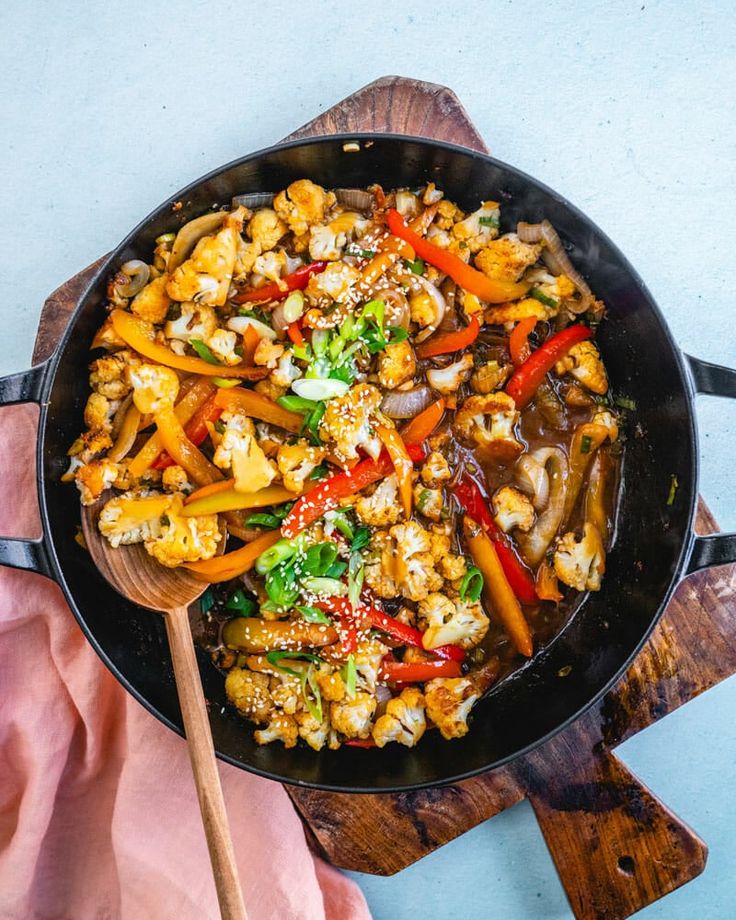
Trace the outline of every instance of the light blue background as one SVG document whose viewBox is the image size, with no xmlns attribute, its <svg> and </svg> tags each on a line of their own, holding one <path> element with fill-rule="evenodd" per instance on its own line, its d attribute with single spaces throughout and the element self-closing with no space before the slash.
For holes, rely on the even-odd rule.
<svg viewBox="0 0 736 920">
<path fill-rule="evenodd" d="M 270 144 L 362 85 L 389 72 L 451 85 L 496 155 L 532 173 L 577 203 L 623 248 L 652 290 L 683 348 L 714 361 L 736 365 L 733 234 L 735 187 L 736 18 L 732 2 L 479 2 L 449 3 L 389 2 L 231 3 L 131 0 L 105 3 L 5 0 L 0 11 L 0 121 L 4 156 L 0 198 L 0 316 L 3 326 L 0 373 L 27 367 L 41 304 L 50 290 L 108 250 L 158 202 L 201 173 L 248 151 Z M 645 911 L 648 918 L 732 918 L 736 913 L 736 806 L 734 795 L 736 682 L 731 680 L 621 747 L 622 758 L 710 844 L 710 860 L 702 878 Z M 521 804 L 390 880 L 358 876 L 377 920 L 568 917 L 569 910 L 528 804 Z M 713 399 L 698 405 L 703 435 L 702 491 L 723 526 L 736 530 L 736 505 L 732 473 L 736 406 Z"/>
</svg>

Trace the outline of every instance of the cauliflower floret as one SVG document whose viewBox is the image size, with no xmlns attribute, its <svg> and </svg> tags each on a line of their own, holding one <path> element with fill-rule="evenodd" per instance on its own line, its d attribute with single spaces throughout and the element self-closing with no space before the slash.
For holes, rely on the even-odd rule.
<svg viewBox="0 0 736 920">
<path fill-rule="evenodd" d="M 502 387 L 510 375 L 513 367 L 509 365 L 500 366 L 497 361 L 490 361 L 479 368 L 471 377 L 470 384 L 473 390 L 479 394 L 486 395 Z"/>
<path fill-rule="evenodd" d="M 370 735 L 372 726 L 371 721 L 375 712 L 377 704 L 376 698 L 368 692 L 357 691 L 352 699 L 346 696 L 343 700 L 332 702 L 330 706 L 330 720 L 334 729 L 349 738 L 367 739 Z"/>
<path fill-rule="evenodd" d="M 161 519 L 168 511 L 171 503 L 169 496 L 156 493 L 141 496 L 130 491 L 109 500 L 101 510 L 98 522 L 99 531 L 110 543 L 115 548 L 121 545 L 129 545 L 156 539 L 161 535 L 162 528 Z"/>
<path fill-rule="evenodd" d="M 528 532 L 534 524 L 534 508 L 529 498 L 523 493 L 512 486 L 506 485 L 499 489 L 494 495 L 492 499 L 495 520 L 500 529 L 507 533 L 516 527 L 523 532 Z"/>
<path fill-rule="evenodd" d="M 162 275 L 148 283 L 135 297 L 131 304 L 131 311 L 148 322 L 156 324 L 163 321 L 171 304 L 171 300 L 166 291 L 167 275 Z"/>
<path fill-rule="evenodd" d="M 331 440 L 335 445 L 335 453 L 340 460 L 347 461 L 358 459 L 358 448 L 362 448 L 373 459 L 377 458 L 381 450 L 381 442 L 371 426 L 373 413 L 377 411 L 382 400 L 381 392 L 375 387 L 365 382 L 354 386 L 343 396 L 330 399 L 320 425 L 320 432 L 324 440 Z"/>
<path fill-rule="evenodd" d="M 312 226 L 309 233 L 309 255 L 314 260 L 325 260 L 332 261 L 340 259 L 347 241 L 346 234 L 333 229 L 331 224 Z"/>
<path fill-rule="evenodd" d="M 235 667 L 228 672 L 225 681 L 225 689 L 227 697 L 236 707 L 240 713 L 256 723 L 268 722 L 274 712 L 274 705 L 269 692 L 269 675 Z"/>
<path fill-rule="evenodd" d="M 167 322 L 164 328 L 164 334 L 167 338 L 189 343 L 193 340 L 198 340 L 206 342 L 213 336 L 217 329 L 217 321 L 214 308 L 206 304 L 190 302 L 181 303 L 181 312 L 178 318 Z"/>
<path fill-rule="evenodd" d="M 264 208 L 255 212 L 247 226 L 247 232 L 251 239 L 258 247 L 261 252 L 267 251 L 274 248 L 287 231 L 287 227 L 283 220 L 271 208 Z"/>
<path fill-rule="evenodd" d="M 269 485 L 276 475 L 273 464 L 269 462 L 256 440 L 253 422 L 241 413 L 223 413 L 222 419 L 226 426 L 213 457 L 214 464 L 222 469 L 231 469 L 235 482 L 235 490 L 242 492 L 255 492 Z"/>
<path fill-rule="evenodd" d="M 437 302 L 434 299 L 425 289 L 421 289 L 409 298 L 409 304 L 411 320 L 423 328 L 436 326 L 439 321 L 439 315 Z"/>
<path fill-rule="evenodd" d="M 175 269 L 168 281 L 166 291 L 171 299 L 182 302 L 191 301 L 222 307 L 226 301 L 235 266 L 236 257 L 239 249 L 240 234 L 246 210 L 242 207 L 225 216 L 222 227 L 216 234 L 206 236 L 198 241 L 189 259 Z"/>
<path fill-rule="evenodd" d="M 184 497 L 178 492 L 168 497 L 170 504 L 162 520 L 161 533 L 157 538 L 144 541 L 146 551 L 161 564 L 171 568 L 189 562 L 212 558 L 217 550 L 217 545 L 222 538 L 216 513 L 183 518 L 182 513 Z"/>
<path fill-rule="evenodd" d="M 282 475 L 284 484 L 287 489 L 296 492 L 301 491 L 307 478 L 324 458 L 325 454 L 324 449 L 309 445 L 307 441 L 303 439 L 294 444 L 283 445 L 278 449 L 277 464 Z"/>
<path fill-rule="evenodd" d="M 440 557 L 439 564 L 440 572 L 447 581 L 454 582 L 463 578 L 467 572 L 467 565 L 464 557 L 456 554 L 449 553 Z"/>
<path fill-rule="evenodd" d="M 561 581 L 579 591 L 596 591 L 600 590 L 605 567 L 605 552 L 599 531 L 591 522 L 584 523 L 582 538 L 578 541 L 572 531 L 558 539 L 554 555 L 554 569 L 557 576 Z"/>
<path fill-rule="evenodd" d="M 301 369 L 293 364 L 293 352 L 289 350 L 283 353 L 269 378 L 272 383 L 281 388 L 288 389 L 294 381 L 303 376 Z"/>
<path fill-rule="evenodd" d="M 282 251 L 268 251 L 258 256 L 255 261 L 253 267 L 253 272 L 269 281 L 279 282 L 286 267 L 286 254 Z M 285 290 L 285 285 L 280 286 Z"/>
<path fill-rule="evenodd" d="M 74 478 L 81 495 L 81 504 L 86 505 L 92 504 L 99 498 L 102 493 L 114 483 L 118 475 L 117 465 L 106 459 L 93 460 L 77 468 L 74 474 Z"/>
<path fill-rule="evenodd" d="M 425 684 L 425 703 L 427 716 L 439 729 L 443 737 L 447 740 L 464 736 L 468 731 L 467 719 L 472 707 L 479 697 L 478 689 L 469 677 L 459 678 L 436 678 Z"/>
<path fill-rule="evenodd" d="M 404 688 L 399 697 L 392 698 L 387 704 L 385 713 L 377 719 L 372 732 L 373 738 L 380 749 L 392 740 L 411 748 L 416 745 L 424 734 L 426 727 L 426 721 L 424 713 L 424 698 L 422 694 L 416 687 Z"/>
<path fill-rule="evenodd" d="M 92 392 L 88 398 L 84 412 L 84 421 L 86 426 L 90 429 L 100 429 L 105 432 L 110 431 L 112 424 L 112 416 L 120 404 L 117 400 L 112 402 L 100 393 Z"/>
<path fill-rule="evenodd" d="M 605 394 L 608 389 L 608 381 L 606 371 L 597 348 L 591 341 L 584 341 L 573 346 L 563 358 L 556 363 L 555 371 L 559 376 L 568 373 L 589 390 L 599 395 Z"/>
<path fill-rule="evenodd" d="M 91 363 L 89 383 L 93 390 L 111 400 L 118 400 L 123 398 L 130 392 L 131 386 L 124 374 L 126 367 L 132 367 L 141 363 L 140 358 L 132 351 L 127 349 L 99 358 Z"/>
<path fill-rule="evenodd" d="M 133 389 L 133 401 L 137 409 L 144 414 L 155 413 L 168 406 L 173 406 L 179 391 L 179 378 L 174 370 L 161 365 L 142 364 L 137 367 L 127 369 L 126 375 Z"/>
<path fill-rule="evenodd" d="M 288 715 L 293 715 L 299 707 L 302 699 L 301 682 L 300 677 L 280 671 L 270 677 L 269 686 L 270 694 L 275 706 Z"/>
<path fill-rule="evenodd" d="M 476 395 L 468 397 L 457 412 L 453 424 L 453 429 L 457 437 L 468 445 L 476 445 L 478 450 L 487 457 L 496 459 L 502 462 L 514 459 L 523 451 L 523 446 L 516 438 L 514 430 L 520 416 L 513 399 L 507 393 L 497 392 L 486 395 Z"/>
<path fill-rule="evenodd" d="M 599 408 L 595 412 L 591 422 L 604 427 L 608 430 L 608 435 L 611 442 L 615 442 L 619 434 L 619 429 L 618 420 L 613 412 L 607 409 Z"/>
<path fill-rule="evenodd" d="M 524 271 L 538 260 L 542 249 L 541 244 L 531 244 L 522 242 L 517 235 L 512 233 L 492 241 L 475 256 L 475 266 L 490 278 L 514 281 L 518 280 Z"/>
<path fill-rule="evenodd" d="M 263 337 L 259 341 L 254 354 L 254 362 L 256 365 L 263 366 L 273 369 L 277 368 L 278 364 L 284 353 L 284 346 L 277 342 L 273 341 L 267 337 Z"/>
<path fill-rule="evenodd" d="M 389 534 L 396 542 L 405 559 L 418 553 L 431 553 L 431 534 L 418 523 L 413 521 L 402 524 L 397 524 L 390 529 Z"/>
<path fill-rule="evenodd" d="M 285 748 L 291 748 L 296 745 L 298 738 L 298 727 L 294 717 L 277 711 L 271 718 L 266 728 L 255 731 L 254 736 L 257 744 L 264 745 L 274 741 L 279 740 L 283 742 Z"/>
<path fill-rule="evenodd" d="M 382 526 L 397 523 L 401 515 L 402 511 L 398 498 L 398 484 L 396 475 L 392 474 L 381 481 L 371 495 L 361 494 L 354 506 L 357 515 L 361 522 L 370 526 Z"/>
<path fill-rule="evenodd" d="M 456 239 L 463 241 L 473 254 L 486 246 L 497 236 L 500 216 L 500 210 L 497 202 L 489 201 L 484 202 L 482 206 L 452 227 L 452 232 Z"/>
<path fill-rule="evenodd" d="M 453 601 L 441 593 L 433 593 L 419 603 L 418 614 L 420 628 L 424 629 L 422 640 L 423 647 L 428 651 L 447 644 L 459 645 L 466 649 L 473 648 L 481 643 L 489 628 L 489 620 L 483 612 L 480 604 L 458 599 Z"/>
<path fill-rule="evenodd" d="M 218 360 L 227 365 L 233 365 L 241 363 L 241 356 L 235 352 L 238 342 L 236 333 L 231 331 L 219 328 L 215 333 L 206 340 L 206 344 Z"/>
<path fill-rule="evenodd" d="M 389 651 L 387 646 L 377 638 L 361 640 L 357 645 L 354 654 L 354 659 L 357 675 L 356 686 L 359 691 L 364 690 L 371 693 L 375 692 L 377 679 L 382 660 Z"/>
<path fill-rule="evenodd" d="M 334 193 L 328 193 L 320 186 L 307 179 L 300 179 L 290 184 L 287 188 L 276 195 L 273 202 L 273 207 L 278 215 L 295 235 L 305 234 L 311 225 L 321 223 L 324 218 L 325 212 L 335 201 Z"/>
<path fill-rule="evenodd" d="M 487 325 L 503 325 L 532 317 L 539 321 L 546 320 L 556 315 L 558 308 L 543 304 L 535 298 L 530 297 L 517 301 L 487 308 L 484 312 L 484 320 Z"/>
<path fill-rule="evenodd" d="M 429 486 L 436 486 L 451 479 L 452 475 L 447 461 L 443 455 L 437 451 L 432 451 L 425 461 L 420 474 L 422 481 Z"/>
<path fill-rule="evenodd" d="M 433 389 L 445 395 L 453 394 L 469 377 L 473 368 L 474 360 L 472 354 L 465 354 L 456 362 L 442 368 L 429 368 L 426 373 L 427 381 Z"/>
<path fill-rule="evenodd" d="M 261 252 L 261 245 L 257 242 L 248 242 L 241 236 L 239 236 L 233 275 L 233 279 L 238 282 L 244 282 L 252 270 L 256 260 Z"/>
<path fill-rule="evenodd" d="M 426 597 L 430 592 L 438 590 L 442 586 L 443 578 L 435 569 L 436 561 L 431 551 L 432 546 L 431 535 L 418 522 L 410 521 L 404 524 L 397 524 L 390 529 L 389 534 L 395 545 L 393 568 L 397 575 L 399 592 L 409 600 L 418 601 Z"/>
<path fill-rule="evenodd" d="M 430 535 L 430 552 L 436 563 L 440 562 L 442 558 L 450 554 L 452 526 L 439 525 L 435 524 L 432 528 Z"/>
<path fill-rule="evenodd" d="M 408 340 L 388 345 L 378 356 L 378 374 L 380 383 L 384 388 L 393 389 L 412 379 L 416 371 L 416 361 L 412 347 Z"/>
<path fill-rule="evenodd" d="M 430 489 L 418 482 L 414 487 L 413 491 L 415 504 L 420 513 L 431 520 L 437 522 L 441 521 L 444 505 L 444 499 L 442 489 Z"/>
<path fill-rule="evenodd" d="M 558 302 L 558 304 L 574 297 L 577 289 L 574 284 L 566 275 L 562 274 L 558 276 L 553 275 L 544 269 L 537 269 L 526 279 L 533 283 L 536 290 L 546 297 Z"/>
<path fill-rule="evenodd" d="M 303 738 L 313 750 L 318 751 L 323 748 L 330 735 L 330 722 L 326 716 L 320 723 L 309 711 L 301 710 L 295 713 L 294 717 L 297 724 L 299 737 Z"/>
<path fill-rule="evenodd" d="M 162 486 L 168 492 L 179 492 L 188 493 L 193 490 L 193 485 L 189 482 L 187 472 L 180 466 L 175 464 L 164 469 L 162 475 Z"/>
<path fill-rule="evenodd" d="M 323 666 L 316 672 L 316 680 L 322 696 L 323 701 L 331 702 L 344 700 L 346 692 L 345 686 L 339 671 L 327 672 Z"/>
<path fill-rule="evenodd" d="M 306 297 L 312 302 L 320 302 L 326 298 L 329 302 L 336 301 L 342 302 L 346 300 L 352 289 L 361 279 L 361 274 L 359 270 L 344 261 L 330 263 L 324 271 L 311 276 L 305 290 Z"/>
</svg>

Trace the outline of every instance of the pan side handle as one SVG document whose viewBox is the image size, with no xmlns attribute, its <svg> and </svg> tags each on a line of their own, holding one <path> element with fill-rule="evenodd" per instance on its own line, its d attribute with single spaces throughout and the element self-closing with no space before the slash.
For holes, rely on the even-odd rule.
<svg viewBox="0 0 736 920">
<path fill-rule="evenodd" d="M 29 539 L 0 537 L 0 565 L 36 572 L 53 578 L 48 552 L 44 538 L 38 539 Z M 0 407 L 26 402 L 41 403 L 44 395 L 48 369 L 48 361 L 28 370 L 0 378 Z"/>
<path fill-rule="evenodd" d="M 711 363 L 685 354 L 684 359 L 689 372 L 691 384 L 695 395 L 711 395 L 736 399 L 736 370 L 731 368 Z M 692 543 L 688 560 L 683 574 L 688 575 L 701 569 L 736 562 L 736 533 L 721 533 L 705 536 L 695 536 Z"/>
</svg>

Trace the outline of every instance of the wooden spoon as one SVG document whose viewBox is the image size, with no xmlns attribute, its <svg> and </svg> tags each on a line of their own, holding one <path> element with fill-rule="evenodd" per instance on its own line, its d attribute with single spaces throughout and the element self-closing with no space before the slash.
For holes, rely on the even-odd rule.
<svg viewBox="0 0 736 920">
<path fill-rule="evenodd" d="M 93 505 L 82 507 L 82 529 L 91 556 L 101 574 L 121 595 L 134 603 L 164 615 L 180 705 L 221 914 L 225 920 L 247 920 L 214 749 L 209 720 L 194 648 L 187 607 L 202 594 L 206 586 L 185 569 L 164 567 L 148 554 L 141 543 L 114 548 L 98 531 L 97 521 L 106 496 Z M 224 537 L 219 548 L 224 548 Z"/>
</svg>

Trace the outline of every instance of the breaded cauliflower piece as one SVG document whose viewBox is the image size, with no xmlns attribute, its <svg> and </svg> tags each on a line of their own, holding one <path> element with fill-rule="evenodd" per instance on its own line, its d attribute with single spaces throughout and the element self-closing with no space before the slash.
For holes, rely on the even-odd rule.
<svg viewBox="0 0 736 920">
<path fill-rule="evenodd" d="M 357 674 L 356 685 L 358 690 L 374 693 L 382 660 L 389 651 L 388 647 L 377 638 L 362 639 L 357 645 L 354 652 L 354 660 Z"/>
<path fill-rule="evenodd" d="M 385 713 L 377 719 L 373 729 L 372 736 L 378 747 L 382 748 L 389 742 L 394 741 L 413 748 L 421 739 L 426 729 L 426 721 L 424 711 L 424 696 L 416 687 L 404 688 L 399 697 L 392 698 L 387 704 Z"/>
<path fill-rule="evenodd" d="M 453 423 L 453 429 L 458 439 L 470 446 L 474 445 L 484 456 L 504 462 L 515 459 L 523 450 L 523 445 L 517 440 L 514 430 L 520 416 L 513 399 L 507 394 L 500 391 L 486 395 L 474 395 L 467 398 L 456 413 Z"/>
<path fill-rule="evenodd" d="M 199 340 L 206 343 L 217 330 L 217 318 L 213 307 L 202 303 L 186 302 L 181 304 L 181 315 L 176 319 L 168 321 L 164 327 L 164 334 L 166 338 L 189 343 L 194 340 Z"/>
<path fill-rule="evenodd" d="M 275 370 L 284 354 L 284 346 L 266 337 L 262 337 L 259 341 L 254 354 L 254 363 L 260 366 L 264 366 Z"/>
<path fill-rule="evenodd" d="M 346 696 L 342 701 L 335 701 L 330 704 L 330 718 L 333 728 L 348 738 L 367 739 L 370 735 L 372 726 L 371 722 L 377 706 L 377 700 L 372 694 L 362 691 L 357 691 L 352 699 Z"/>
<path fill-rule="evenodd" d="M 312 225 L 322 223 L 327 209 L 335 203 L 335 197 L 333 193 L 328 193 L 320 186 L 307 179 L 300 179 L 290 184 L 287 188 L 276 195 L 273 202 L 273 206 L 280 219 L 286 223 L 291 231 L 296 235 L 305 234 Z"/>
<path fill-rule="evenodd" d="M 291 350 L 286 350 L 279 359 L 277 365 L 269 376 L 269 380 L 276 386 L 284 389 L 288 389 L 294 381 L 304 376 L 301 369 L 293 363 L 293 354 Z"/>
<path fill-rule="evenodd" d="M 286 254 L 282 251 L 269 251 L 263 253 L 256 258 L 253 267 L 254 274 L 259 275 L 268 281 L 280 282 L 281 277 L 285 272 L 287 265 Z M 280 284 L 281 289 L 286 289 L 286 284 Z"/>
<path fill-rule="evenodd" d="M 109 432 L 112 426 L 112 416 L 119 406 L 119 400 L 111 401 L 100 393 L 92 392 L 88 398 L 84 411 L 84 421 L 86 426 L 90 429 L 99 429 L 105 432 Z"/>
<path fill-rule="evenodd" d="M 444 508 L 444 497 L 441 489 L 431 489 L 418 482 L 414 487 L 413 492 L 415 506 L 420 513 L 434 522 L 440 522 Z"/>
<path fill-rule="evenodd" d="M 163 365 L 141 364 L 136 367 L 127 369 L 126 374 L 128 380 L 133 389 L 133 401 L 137 409 L 143 414 L 155 413 L 168 406 L 173 406 L 179 391 L 179 378 L 174 370 Z"/>
<path fill-rule="evenodd" d="M 298 676 L 279 671 L 271 676 L 269 683 L 269 692 L 276 707 L 289 715 L 294 715 L 301 704 L 302 696 L 301 681 Z"/>
<path fill-rule="evenodd" d="M 224 364 L 231 366 L 241 363 L 242 359 L 235 351 L 238 344 L 238 339 L 236 333 L 225 329 L 218 328 L 209 339 L 206 340 L 206 344 L 212 352 L 215 357 Z"/>
<path fill-rule="evenodd" d="M 89 381 L 91 389 L 111 400 L 121 400 L 131 391 L 131 386 L 125 375 L 126 368 L 136 366 L 142 362 L 136 353 L 128 349 L 124 349 L 113 354 L 101 357 L 91 363 Z"/>
<path fill-rule="evenodd" d="M 334 671 L 330 673 L 325 670 L 324 664 L 316 673 L 316 680 L 322 695 L 322 701 L 333 702 L 344 700 L 346 692 L 344 683 L 339 670 Z"/>
<path fill-rule="evenodd" d="M 161 518 L 167 513 L 171 503 L 168 496 L 158 493 L 150 493 L 142 496 L 132 492 L 127 492 L 109 500 L 102 509 L 98 521 L 98 530 L 110 543 L 113 548 L 123 545 L 129 545 L 156 539 L 160 536 L 162 528 Z"/>
<path fill-rule="evenodd" d="M 546 320 L 557 314 L 558 308 L 545 305 L 535 298 L 530 297 L 516 301 L 486 308 L 484 312 L 484 322 L 489 325 L 504 325 L 508 323 L 514 323 L 532 317 L 539 321 Z"/>
<path fill-rule="evenodd" d="M 267 723 L 274 713 L 274 705 L 269 690 L 269 678 L 268 674 L 251 671 L 245 668 L 234 667 L 228 673 L 225 680 L 225 689 L 227 697 L 236 707 L 240 714 L 257 723 Z"/>
<path fill-rule="evenodd" d="M 193 485 L 189 482 L 187 472 L 180 466 L 175 464 L 168 467 L 163 470 L 161 483 L 165 491 L 170 492 L 179 492 L 188 493 L 193 490 Z"/>
<path fill-rule="evenodd" d="M 602 408 L 597 408 L 591 421 L 594 424 L 600 425 L 608 429 L 609 440 L 613 443 L 618 439 L 619 431 L 618 419 L 612 411 Z"/>
<path fill-rule="evenodd" d="M 333 228 L 332 224 L 312 226 L 309 232 L 309 255 L 314 260 L 321 260 L 334 261 L 340 259 L 347 240 L 346 234 Z"/>
<path fill-rule="evenodd" d="M 77 468 L 74 474 L 75 483 L 80 492 L 82 505 L 91 505 L 100 497 L 102 493 L 114 483 L 118 475 L 118 466 L 105 458 L 91 461 Z"/>
<path fill-rule="evenodd" d="M 503 532 L 507 533 L 516 528 L 523 532 L 527 532 L 533 527 L 535 514 L 533 504 L 525 494 L 513 486 L 507 485 L 502 487 L 493 495 L 492 504 L 496 523 Z"/>
<path fill-rule="evenodd" d="M 294 717 L 277 711 L 271 718 L 266 728 L 254 731 L 254 738 L 257 744 L 264 745 L 280 739 L 283 743 L 285 748 L 291 748 L 296 745 L 298 738 L 298 728 L 297 723 Z"/>
<path fill-rule="evenodd" d="M 231 469 L 235 483 L 235 490 L 242 492 L 255 492 L 269 485 L 277 474 L 274 466 L 266 457 L 255 436 L 255 428 L 252 421 L 240 413 L 226 413 L 221 417 L 225 424 L 225 430 L 213 456 L 213 463 L 221 469 Z"/>
<path fill-rule="evenodd" d="M 453 582 L 463 578 L 467 572 L 467 565 L 464 557 L 453 553 L 448 553 L 440 558 L 438 564 L 441 573 L 446 580 Z"/>
<path fill-rule="evenodd" d="M 472 388 L 477 394 L 486 395 L 501 388 L 505 383 L 512 371 L 512 365 L 499 365 L 497 361 L 490 361 L 476 370 L 469 381 Z"/>
<path fill-rule="evenodd" d="M 392 474 L 381 481 L 370 495 L 361 494 L 357 500 L 354 507 L 356 513 L 361 522 L 370 526 L 384 526 L 397 523 L 402 513 L 401 505 L 398 499 L 398 484 L 396 475 Z"/>
<path fill-rule="evenodd" d="M 429 368 L 426 372 L 427 381 L 432 389 L 444 395 L 449 395 L 456 392 L 460 387 L 470 376 L 474 363 L 473 355 L 466 353 L 459 360 L 443 368 Z"/>
<path fill-rule="evenodd" d="M 411 320 L 423 328 L 436 326 L 439 320 L 438 307 L 433 297 L 423 288 L 410 296 L 409 301 Z"/>
<path fill-rule="evenodd" d="M 442 483 L 451 479 L 452 475 L 447 461 L 443 455 L 437 451 L 432 451 L 425 460 L 420 473 L 421 480 L 428 486 L 436 487 Z"/>
<path fill-rule="evenodd" d="M 378 374 L 381 385 L 387 389 L 394 389 L 404 383 L 413 379 L 416 369 L 416 360 L 410 343 L 407 339 L 403 341 L 388 345 L 383 351 L 379 352 L 378 361 Z"/>
<path fill-rule="evenodd" d="M 514 232 L 492 241 L 475 256 L 475 263 L 477 268 L 490 278 L 502 280 L 517 281 L 526 269 L 535 263 L 539 258 L 542 248 L 540 244 L 531 244 L 522 242 Z"/>
<path fill-rule="evenodd" d="M 167 276 L 162 275 L 150 281 L 134 298 L 130 308 L 133 313 L 150 323 L 157 324 L 164 320 L 171 304 L 171 299 L 166 292 Z"/>
<path fill-rule="evenodd" d="M 604 395 L 608 390 L 608 381 L 606 371 L 598 350 L 595 344 L 589 341 L 583 341 L 573 346 L 564 357 L 555 364 L 555 372 L 560 376 L 568 373 L 590 391 L 599 395 Z"/>
<path fill-rule="evenodd" d="M 299 737 L 303 738 L 313 750 L 318 751 L 322 749 L 327 741 L 331 733 L 329 718 L 324 717 L 321 723 L 308 710 L 301 710 L 294 713 L 294 718 L 297 724 Z"/>
<path fill-rule="evenodd" d="M 173 300 L 181 302 L 194 301 L 222 307 L 226 301 L 234 270 L 240 242 L 240 234 L 247 209 L 241 207 L 225 216 L 221 230 L 213 235 L 207 235 L 198 241 L 189 259 L 177 267 L 169 278 L 166 288 L 167 295 Z"/>
<path fill-rule="evenodd" d="M 264 252 L 272 249 L 277 245 L 288 229 L 284 221 L 270 208 L 264 208 L 256 211 L 247 225 L 247 233 L 252 241 L 258 246 L 260 252 Z"/>
<path fill-rule="evenodd" d="M 459 678 L 436 678 L 425 684 L 425 700 L 426 714 L 437 727 L 446 740 L 463 737 L 468 731 L 467 719 L 472 707 L 479 697 L 479 690 L 469 676 Z"/>
<path fill-rule="evenodd" d="M 324 458 L 325 452 L 323 448 L 312 446 L 305 440 L 301 439 L 297 443 L 279 446 L 277 457 L 277 464 L 283 478 L 283 482 L 286 488 L 295 492 L 299 492 L 303 489 L 306 479 L 321 462 Z"/>
<path fill-rule="evenodd" d="M 483 203 L 481 207 L 462 220 L 454 224 L 451 231 L 456 239 L 464 242 L 471 253 L 475 253 L 482 249 L 498 236 L 498 230 L 500 215 L 500 209 L 497 202 L 489 201 Z"/>
<path fill-rule="evenodd" d="M 458 599 L 454 601 L 440 593 L 433 593 L 419 603 L 418 612 L 419 627 L 424 630 L 422 638 L 423 647 L 428 650 L 432 650 L 443 645 L 450 644 L 458 645 L 465 649 L 473 648 L 481 643 L 489 628 L 489 620 L 484 613 L 480 604 Z"/>
<path fill-rule="evenodd" d="M 345 262 L 341 261 L 329 264 L 323 272 L 311 276 L 305 290 L 305 295 L 310 302 L 319 303 L 338 301 L 343 302 L 348 298 L 353 288 L 361 279 L 361 274 L 359 270 Z"/>
<path fill-rule="evenodd" d="M 340 461 L 350 461 L 358 458 L 358 449 L 362 448 L 372 459 L 377 459 L 381 450 L 381 441 L 372 428 L 373 415 L 379 408 L 382 397 L 380 390 L 366 382 L 354 385 L 344 396 L 330 399 L 320 425 L 320 433 L 323 438 L 335 444 L 334 451 Z"/>
<path fill-rule="evenodd" d="M 605 551 L 599 531 L 591 522 L 584 523 L 582 539 L 577 540 L 574 532 L 568 532 L 558 539 L 554 555 L 554 569 L 557 576 L 562 582 L 579 591 L 596 591 L 600 590 L 605 569 Z"/>
</svg>

